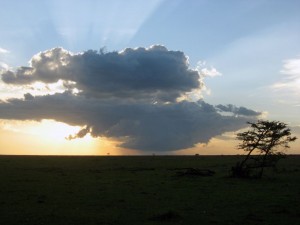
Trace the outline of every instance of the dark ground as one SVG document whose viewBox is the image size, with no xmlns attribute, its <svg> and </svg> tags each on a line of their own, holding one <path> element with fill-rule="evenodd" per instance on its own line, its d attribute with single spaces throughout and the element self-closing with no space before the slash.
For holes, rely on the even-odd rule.
<svg viewBox="0 0 300 225">
<path fill-rule="evenodd" d="M 0 224 L 8 225 L 13 224 L 23 225 L 50 224 L 61 225 L 72 224 L 131 224 L 182 224 L 187 225 L 204 224 L 257 224 L 261 225 L 292 224 L 300 224 L 300 156 L 289 156 L 278 163 L 279 172 L 268 171 L 262 180 L 228 178 L 230 168 L 239 160 L 239 156 L 154 156 L 118 157 L 114 156 L 102 157 L 47 157 L 25 156 L 0 156 Z M 184 175 L 185 168 L 209 169 L 215 171 L 216 175 L 204 177 Z"/>
</svg>

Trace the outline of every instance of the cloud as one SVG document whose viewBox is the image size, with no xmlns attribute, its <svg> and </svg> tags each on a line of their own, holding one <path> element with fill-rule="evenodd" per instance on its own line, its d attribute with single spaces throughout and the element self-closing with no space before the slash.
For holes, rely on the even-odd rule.
<svg viewBox="0 0 300 225">
<path fill-rule="evenodd" d="M 122 141 L 121 147 L 143 150 L 154 151 L 165 151 L 182 149 L 192 147 L 198 143 L 206 143 L 213 137 L 221 134 L 225 132 L 238 130 L 246 125 L 246 121 L 252 120 L 256 117 L 246 117 L 224 116 L 218 113 L 215 107 L 203 101 L 193 102 L 189 102 L 185 101 L 167 104 L 131 103 L 124 103 L 121 99 L 110 100 L 91 98 L 87 98 L 83 96 L 77 96 L 68 92 L 53 95 L 39 96 L 34 97 L 30 95 L 26 95 L 24 99 L 11 99 L 4 102 L 0 103 L 0 117 L 3 119 L 34 120 L 51 119 L 73 125 L 85 127 L 78 134 L 68 137 L 71 139 L 78 137 L 82 137 L 89 132 L 94 137 L 99 137 L 103 136 L 117 139 Z"/>
<path fill-rule="evenodd" d="M 67 140 L 71 140 L 79 138 L 83 138 L 84 137 L 91 132 L 91 131 L 90 127 L 86 127 L 80 130 L 74 135 L 70 135 L 67 137 L 66 138 Z"/>
<path fill-rule="evenodd" d="M 7 70 L 9 69 L 9 66 L 5 63 L 0 61 L 0 69 Z"/>
<path fill-rule="evenodd" d="M 194 91 L 189 94 L 189 98 L 195 100 L 193 99 L 198 99 L 203 98 L 203 93 L 210 95 L 212 91 L 205 85 L 204 80 L 204 79 L 208 77 L 212 78 L 217 76 L 221 76 L 222 74 L 215 68 L 211 66 L 207 66 L 207 65 L 206 61 L 198 61 L 196 68 L 197 72 L 198 71 L 200 78 L 200 82 L 202 83 L 201 92 L 197 91 Z"/>
<path fill-rule="evenodd" d="M 209 67 L 206 66 L 206 62 L 204 61 L 199 61 L 196 68 L 203 77 L 210 77 L 221 76 L 222 74 L 215 68 L 211 66 Z"/>
<path fill-rule="evenodd" d="M 142 100 L 154 101 L 173 102 L 186 93 L 201 87 L 201 83 L 198 71 L 190 69 L 187 58 L 183 52 L 177 51 L 169 51 L 163 46 L 156 45 L 149 48 L 138 48 L 136 49 L 128 48 L 120 52 L 99 53 L 91 50 L 77 54 L 73 54 L 61 48 L 55 48 L 38 54 L 31 59 L 29 67 L 19 67 L 15 72 L 10 70 L 6 71 L 2 73 L 2 81 L 8 84 L 21 85 L 37 82 L 52 83 L 62 80 L 72 85 L 66 85 L 66 87 L 80 90 L 81 95 L 99 98 L 119 98 L 135 100 L 138 98 Z"/>
<path fill-rule="evenodd" d="M 281 72 L 289 76 L 289 78 L 299 78 L 300 70 L 300 58 L 296 58 L 292 59 L 289 59 L 284 61 L 283 70 Z"/>
<path fill-rule="evenodd" d="M 298 99 L 300 96 L 300 57 L 296 58 L 290 59 L 283 61 L 283 68 L 280 72 L 285 76 L 280 81 L 272 85 L 272 88 L 278 91 L 284 92 L 288 92 L 289 95 L 293 95 L 297 97 Z"/>
<path fill-rule="evenodd" d="M 185 54 L 179 51 L 171 51 L 164 47 L 155 45 L 149 48 L 128 48 L 120 52 L 99 53 L 94 51 L 88 51 L 76 54 L 71 53 L 61 48 L 57 48 L 42 52 L 33 57 L 29 67 L 21 67 L 14 71 L 2 72 L 2 79 L 6 84 L 21 85 L 42 82 L 48 84 L 60 81 L 64 82 L 66 91 L 49 95 L 35 96 L 30 93 L 25 94 L 23 98 L 12 98 L 0 102 L 0 118 L 4 119 L 40 121 L 44 119 L 50 119 L 76 126 L 83 127 L 77 134 L 71 134 L 67 139 L 81 138 L 88 134 L 94 137 L 106 137 L 118 140 L 121 147 L 146 151 L 170 151 L 189 148 L 199 143 L 207 143 L 214 137 L 223 133 L 237 130 L 247 126 L 246 122 L 255 120 L 261 113 L 242 107 L 237 107 L 232 105 L 215 107 L 202 100 L 192 102 L 179 98 L 194 90 L 199 90 L 203 87 L 202 76 L 197 70 L 190 69 Z M 233 115 L 223 115 L 222 113 L 231 111 Z M 79 92 L 74 92 L 75 88 Z"/>
<path fill-rule="evenodd" d="M 262 114 L 262 112 L 258 112 L 250 109 L 248 109 L 244 107 L 237 107 L 231 104 L 226 105 L 222 105 L 220 104 L 215 107 L 221 112 L 230 113 L 231 113 L 236 116 L 261 116 Z"/>
<path fill-rule="evenodd" d="M 9 51 L 5 49 L 0 47 L 0 54 L 4 54 L 9 53 Z"/>
<path fill-rule="evenodd" d="M 8 70 L 9 68 L 8 64 L 6 64 L 6 63 L 1 60 L 3 60 L 1 56 L 2 55 L 9 53 L 9 51 L 5 49 L 0 47 L 0 72 L 2 68 L 2 70 Z"/>
</svg>

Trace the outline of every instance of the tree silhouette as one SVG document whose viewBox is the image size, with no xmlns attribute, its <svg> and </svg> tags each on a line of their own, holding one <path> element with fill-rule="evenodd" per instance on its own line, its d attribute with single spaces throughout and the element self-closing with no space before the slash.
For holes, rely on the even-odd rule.
<svg viewBox="0 0 300 225">
<path fill-rule="evenodd" d="M 250 130 L 243 132 L 237 134 L 237 139 L 243 142 L 238 145 L 238 149 L 242 149 L 248 153 L 242 162 L 237 163 L 237 165 L 232 168 L 232 175 L 236 177 L 249 177 L 252 170 L 259 168 L 259 173 L 255 175 L 259 178 L 263 177 L 264 167 L 271 166 L 275 167 L 277 162 L 281 158 L 285 155 L 280 147 L 283 147 L 285 149 L 290 148 L 289 143 L 294 141 L 298 138 L 291 136 L 291 131 L 284 122 L 259 120 L 255 123 L 248 122 L 251 126 Z M 258 151 L 259 155 L 251 158 L 251 154 Z M 252 161 L 249 159 L 253 159 Z"/>
</svg>

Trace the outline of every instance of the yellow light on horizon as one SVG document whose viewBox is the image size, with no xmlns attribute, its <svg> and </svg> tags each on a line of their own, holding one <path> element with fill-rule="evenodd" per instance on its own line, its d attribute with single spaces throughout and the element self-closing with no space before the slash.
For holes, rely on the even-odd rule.
<svg viewBox="0 0 300 225">
<path fill-rule="evenodd" d="M 103 154 L 102 151 L 108 151 L 101 148 L 105 145 L 106 140 L 98 141 L 101 139 L 91 137 L 89 134 L 82 138 L 71 140 L 66 139 L 67 136 L 76 134 L 81 128 L 80 126 L 73 126 L 52 120 L 42 120 L 41 122 L 33 121 L 2 120 L 1 120 L 0 121 L 0 133 L 1 131 L 0 144 L 1 147 L 0 154 L 10 154 L 33 155 L 96 155 Z"/>
<path fill-rule="evenodd" d="M 35 135 L 39 136 L 42 138 L 54 141 L 66 141 L 65 138 L 66 137 L 71 134 L 77 133 L 81 128 L 82 127 L 76 126 L 70 126 L 70 125 L 52 120 L 42 120 L 40 124 L 38 124 L 28 125 L 28 127 L 24 129 L 24 132 Z"/>
</svg>

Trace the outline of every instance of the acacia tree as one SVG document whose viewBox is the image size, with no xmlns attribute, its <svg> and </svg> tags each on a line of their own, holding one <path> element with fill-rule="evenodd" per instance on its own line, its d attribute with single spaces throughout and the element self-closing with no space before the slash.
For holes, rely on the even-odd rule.
<svg viewBox="0 0 300 225">
<path fill-rule="evenodd" d="M 234 176 L 243 177 L 248 177 L 250 172 L 251 168 L 260 168 L 260 171 L 257 176 L 262 178 L 263 172 L 265 167 L 270 165 L 270 163 L 275 165 L 277 162 L 284 154 L 282 147 L 285 149 L 290 148 L 289 143 L 294 141 L 298 138 L 291 136 L 291 131 L 284 122 L 259 120 L 255 123 L 248 122 L 251 126 L 250 130 L 243 132 L 237 134 L 237 139 L 243 141 L 238 145 L 238 149 L 242 149 L 247 152 L 247 154 L 243 161 L 237 164 L 232 170 Z M 259 154 L 256 160 L 255 166 L 248 164 L 251 154 L 254 152 L 258 152 Z"/>
</svg>

